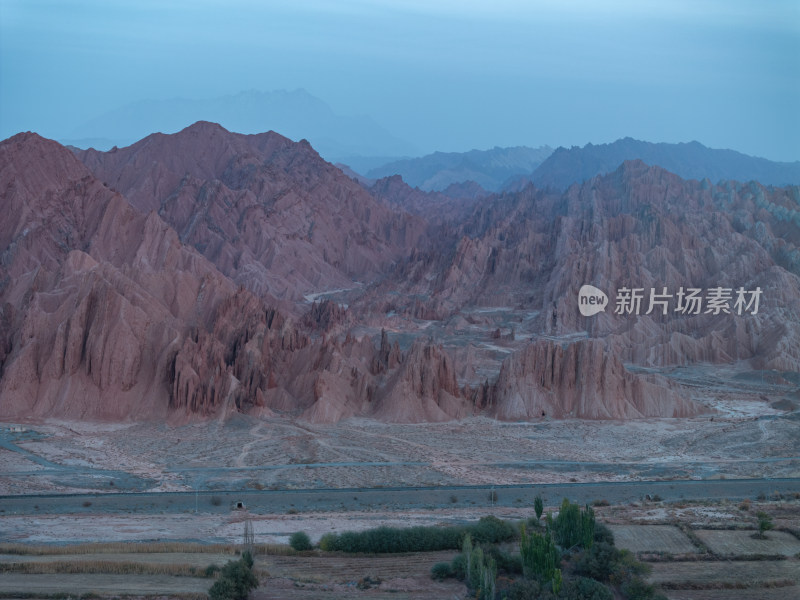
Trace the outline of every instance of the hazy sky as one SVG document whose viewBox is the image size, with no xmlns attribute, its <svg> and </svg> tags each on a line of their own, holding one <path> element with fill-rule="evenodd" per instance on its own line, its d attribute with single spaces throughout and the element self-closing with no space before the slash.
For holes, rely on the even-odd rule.
<svg viewBox="0 0 800 600">
<path fill-rule="evenodd" d="M 698 141 L 715 148 L 729 148 L 775 160 L 800 160 L 800 3 L 796 0 L 524 1 L 420 0 L 296 0 L 292 2 L 185 0 L 0 0 L 0 138 L 29 129 L 50 137 L 63 137 L 87 120 L 131 102 L 146 99 L 215 97 L 250 89 L 268 90 L 304 88 L 343 115 L 369 115 L 386 128 L 425 152 L 513 145 L 578 145 L 609 142 L 626 135 L 650 141 Z"/>
</svg>

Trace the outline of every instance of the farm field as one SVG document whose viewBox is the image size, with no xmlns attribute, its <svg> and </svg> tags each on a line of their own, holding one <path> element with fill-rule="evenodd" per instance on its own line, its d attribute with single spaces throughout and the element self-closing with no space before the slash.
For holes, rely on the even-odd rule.
<svg viewBox="0 0 800 600">
<path fill-rule="evenodd" d="M 698 552 L 698 549 L 684 533 L 675 526 L 667 525 L 610 525 L 609 527 L 614 535 L 616 545 L 620 548 L 629 550 L 634 553 L 653 552 L 661 552 L 671 554 L 682 554 Z"/>
<path fill-rule="evenodd" d="M 781 531 L 771 531 L 767 533 L 767 539 L 753 539 L 753 530 L 709 530 L 699 529 L 695 533 L 709 548 L 714 553 L 720 555 L 739 555 L 756 554 L 794 556 L 800 552 L 800 540 L 789 533 Z"/>
<path fill-rule="evenodd" d="M 430 570 L 435 563 L 453 560 L 456 551 L 442 552 L 414 553 L 383 556 L 352 556 L 335 554 L 319 556 L 266 556 L 256 561 L 256 566 L 266 568 L 271 577 L 267 585 L 253 593 L 253 600 L 280 600 L 288 597 L 300 599 L 329 598 L 333 600 L 351 598 L 357 589 L 359 597 L 374 599 L 437 600 L 444 598 L 464 598 L 467 589 L 462 583 L 451 580 L 436 582 L 430 578 Z"/>
<path fill-rule="evenodd" d="M 262 582 L 261 588 L 252 594 L 253 599 L 291 598 L 348 598 L 358 588 L 360 597 L 418 600 L 464 596 L 465 587 L 457 581 L 433 582 L 430 578 L 430 569 L 436 562 L 452 560 L 456 552 L 432 552 L 384 556 L 356 556 L 333 554 L 286 556 L 260 555 L 256 557 L 255 569 Z M 0 579 L 0 594 L 26 593 L 47 594 L 57 593 L 109 595 L 113 593 L 148 595 L 159 594 L 204 594 L 213 583 L 214 579 L 160 574 L 108 574 L 134 564 L 156 571 L 160 569 L 195 567 L 201 570 L 211 564 L 222 565 L 236 555 L 213 553 L 156 552 L 96 553 L 34 555 L 30 554 L 0 554 L 0 568 L 6 571 Z M 67 565 L 78 570 L 87 569 L 87 573 L 58 573 L 14 572 L 14 569 L 44 570 Z"/>
<path fill-rule="evenodd" d="M 692 585 L 712 585 L 721 584 L 754 586 L 759 583 L 761 587 L 789 581 L 800 585 L 800 561 L 793 560 L 783 561 L 712 561 L 670 562 L 652 563 L 653 570 L 649 580 L 654 583 L 667 583 L 681 588 L 681 584 Z"/>
<path fill-rule="evenodd" d="M 450 562 L 458 552 L 452 551 L 445 551 L 376 556 L 323 555 L 319 556 L 270 556 L 260 557 L 256 565 L 270 571 L 270 576 L 321 582 L 334 580 L 338 583 L 356 582 L 361 579 L 367 577 L 386 579 L 407 577 L 411 574 L 429 572 L 431 567 L 438 562 Z"/>
<path fill-rule="evenodd" d="M 229 560 L 233 560 L 237 558 L 235 554 L 179 552 L 127 552 L 129 553 L 55 554 L 39 555 L 17 554 L 0 554 L 0 564 L 40 564 L 70 562 L 75 563 L 89 562 L 93 560 L 111 563 L 143 564 L 155 567 L 166 564 L 175 565 L 183 565 L 196 568 L 204 568 L 210 565 L 222 566 Z"/>
<path fill-rule="evenodd" d="M 212 580 L 205 578 L 179 577 L 164 575 L 116 575 L 91 573 L 87 574 L 36 574 L 4 573 L 0 579 L 0 593 L 7 597 L 11 594 L 40 594 L 93 594 L 105 596 L 115 596 L 121 594 L 140 595 L 196 594 L 203 598 L 211 584 Z"/>
<path fill-rule="evenodd" d="M 800 530 L 800 501 L 792 495 L 789 499 L 754 501 L 745 512 L 738 502 L 644 502 L 595 507 L 597 518 L 611 528 L 619 547 L 630 550 L 653 567 L 648 580 L 660 586 L 669 600 L 776 600 L 795 597 L 800 583 L 800 541 L 794 532 Z M 214 579 L 199 576 L 210 564 L 221 565 L 235 556 L 236 540 L 225 545 L 205 546 L 192 542 L 90 544 L 83 546 L 60 547 L 49 544 L 19 543 L 0 547 L 0 595 L 71 593 L 110 596 L 113 592 L 145 596 L 204 595 Z M 262 584 L 251 596 L 254 600 L 317 599 L 343 600 L 357 596 L 377 600 L 404 600 L 464 599 L 467 588 L 453 579 L 435 582 L 430 577 L 432 565 L 449 561 L 457 554 L 453 551 L 370 556 L 318 552 L 298 554 L 281 544 L 261 545 L 262 539 L 273 537 L 259 527 L 259 515 L 249 515 L 256 526 L 256 571 Z M 429 511 L 392 511 L 392 525 L 447 523 L 446 514 L 459 514 L 461 523 L 489 513 L 512 521 L 529 516 L 529 508 L 475 507 L 472 514 L 442 505 Z M 312 524 L 315 531 L 342 531 L 380 525 L 374 517 L 361 521 L 346 512 L 287 514 L 285 532 L 301 530 Z M 767 511 L 781 530 L 768 531 L 768 540 L 753 540 L 753 529 L 711 529 L 722 526 L 751 527 L 755 511 Z M 245 515 L 235 510 L 228 525 L 232 541 L 240 533 Z M 747 554 L 784 555 L 784 560 L 730 560 L 731 556 Z M 68 573 L 47 571 L 66 566 L 84 572 Z M 545 510 L 558 508 L 550 503 Z"/>
<path fill-rule="evenodd" d="M 669 600 L 792 600 L 800 597 L 800 586 L 791 586 L 789 587 L 771 588 L 751 589 L 725 589 L 703 590 L 681 590 L 671 591 L 666 594 Z"/>
</svg>

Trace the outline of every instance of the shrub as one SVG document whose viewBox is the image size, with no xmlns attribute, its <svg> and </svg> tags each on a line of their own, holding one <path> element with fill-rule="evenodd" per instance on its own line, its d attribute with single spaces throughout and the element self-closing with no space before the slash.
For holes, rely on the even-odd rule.
<svg viewBox="0 0 800 600">
<path fill-rule="evenodd" d="M 617 563 L 620 559 L 620 551 L 611 544 L 601 541 L 592 545 L 590 549 L 584 552 L 578 559 L 575 564 L 575 570 L 577 574 L 591 578 L 603 582 L 609 581 L 611 576 L 615 571 Z"/>
<path fill-rule="evenodd" d="M 452 576 L 459 580 L 465 580 L 466 576 L 466 559 L 464 554 L 458 554 L 451 562 L 450 567 L 451 565 Z"/>
<path fill-rule="evenodd" d="M 618 551 L 617 559 L 611 579 L 612 583 L 622 584 L 634 578 L 649 575 L 652 571 L 652 565 L 637 561 L 634 556 L 630 551 L 622 549 Z"/>
<path fill-rule="evenodd" d="M 608 544 L 613 546 L 615 543 L 613 532 L 603 523 L 595 523 L 594 538 L 594 542 L 604 542 Z"/>
<path fill-rule="evenodd" d="M 469 533 L 475 542 L 480 543 L 497 543 L 510 540 L 516 538 L 516 528 L 510 523 L 493 516 L 487 516 L 479 519 L 478 523 L 467 527 Z"/>
<path fill-rule="evenodd" d="M 513 554 L 504 551 L 494 544 L 483 547 L 484 555 L 494 560 L 498 572 L 505 573 L 511 575 L 520 575 L 523 573 L 522 558 L 519 554 Z"/>
<path fill-rule="evenodd" d="M 505 592 L 504 598 L 511 600 L 555 600 L 556 597 L 551 593 L 551 591 L 537 581 L 529 579 L 522 579 L 514 582 Z"/>
<path fill-rule="evenodd" d="M 536 530 L 542 528 L 542 524 L 534 515 L 524 521 L 523 525 L 528 529 Z"/>
<path fill-rule="evenodd" d="M 253 561 L 251 554 L 246 550 L 238 561 L 229 561 L 221 570 L 220 578 L 213 584 L 208 593 L 210 600 L 247 600 L 250 590 L 259 586 L 258 581 L 252 571 Z"/>
<path fill-rule="evenodd" d="M 292 534 L 290 538 L 289 543 L 292 548 L 297 551 L 307 551 L 312 549 L 312 545 L 309 536 L 304 532 L 300 531 Z"/>
<path fill-rule="evenodd" d="M 657 593 L 655 586 L 647 583 L 638 577 L 634 577 L 628 582 L 622 585 L 622 590 L 623 592 L 629 600 L 667 600 L 662 594 Z"/>
<path fill-rule="evenodd" d="M 338 538 L 337 534 L 333 533 L 325 533 L 321 538 L 319 542 L 319 546 L 321 550 L 326 551 L 335 551 Z"/>
<path fill-rule="evenodd" d="M 613 600 L 613 594 L 609 588 L 598 581 L 593 579 L 579 576 L 571 580 L 564 585 L 562 596 L 569 600 Z"/>
<path fill-rule="evenodd" d="M 490 516 L 482 518 L 475 524 L 464 527 L 421 527 L 401 528 L 381 527 L 360 532 L 346 532 L 339 534 L 330 533 L 324 535 L 320 541 L 320 548 L 325 551 L 339 551 L 351 553 L 391 553 L 420 552 L 455 549 L 459 549 L 466 534 L 470 534 L 477 543 L 497 543 L 514 539 L 517 534 L 514 526 L 495 517 Z"/>
<path fill-rule="evenodd" d="M 590 549 L 583 552 L 575 562 L 575 574 L 587 577 L 603 582 L 609 582 L 615 585 L 624 585 L 636 578 L 648 575 L 652 569 L 650 565 L 636 560 L 633 554 L 626 550 L 621 550 L 606 542 L 597 542 Z"/>
<path fill-rule="evenodd" d="M 540 519 L 543 512 L 544 507 L 543 502 L 541 495 L 537 495 L 534 500 L 534 508 L 537 520 Z"/>
<path fill-rule="evenodd" d="M 219 566 L 215 564 L 209 564 L 204 571 L 204 576 L 208 578 L 214 577 L 220 570 Z"/>
<path fill-rule="evenodd" d="M 520 543 L 520 548 L 523 570 L 526 577 L 549 581 L 554 576 L 554 572 L 560 562 L 560 555 L 549 532 L 544 535 L 535 532 L 529 535 L 523 528 Z"/>
<path fill-rule="evenodd" d="M 553 521 L 553 531 L 556 542 L 564 549 L 570 549 L 576 546 L 588 548 L 592 545 L 596 526 L 594 512 L 588 505 L 583 510 L 576 504 L 572 504 L 565 498 L 562 503 L 558 516 Z"/>
<path fill-rule="evenodd" d="M 766 537 L 765 532 L 774 528 L 774 525 L 771 518 L 767 513 L 763 511 L 759 511 L 756 516 L 758 520 L 759 534 L 758 534 L 761 539 L 763 539 Z"/>
<path fill-rule="evenodd" d="M 441 580 L 449 578 L 454 576 L 454 571 L 450 563 L 444 562 L 439 562 L 434 565 L 431 570 L 431 575 L 434 580 Z"/>
</svg>

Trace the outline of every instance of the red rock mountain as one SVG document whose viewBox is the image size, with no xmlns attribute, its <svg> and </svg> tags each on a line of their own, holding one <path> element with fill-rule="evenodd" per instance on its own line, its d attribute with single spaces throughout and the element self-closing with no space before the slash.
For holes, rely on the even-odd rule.
<svg viewBox="0 0 800 600">
<path fill-rule="evenodd" d="M 194 247 L 235 282 L 260 295 L 266 294 L 283 299 L 300 300 L 304 294 L 324 290 L 354 287 L 359 282 L 375 280 L 421 241 L 425 223 L 403 211 L 396 211 L 374 200 L 363 188 L 317 154 L 306 141 L 295 143 L 273 132 L 255 135 L 234 134 L 213 123 L 199 122 L 174 135 L 154 134 L 129 147 L 102 152 L 89 149 L 77 155 L 99 179 L 121 192 L 142 212 L 155 211 L 178 232 L 181 240 Z"/>
<path fill-rule="evenodd" d="M 230 280 L 196 250 L 182 243 L 177 233 L 153 211 L 145 214 L 98 180 L 68 150 L 29 132 L 0 142 L 0 207 L 7 216 L 1 225 L 0 302 L 2 320 L 0 366 L 0 416 L 7 418 L 54 417 L 98 419 L 174 419 L 201 418 L 236 410 L 265 415 L 275 410 L 317 421 L 335 421 L 351 415 L 373 415 L 390 420 L 408 422 L 456 417 L 468 412 L 458 393 L 447 358 L 427 347 L 404 355 L 384 337 L 381 347 L 348 336 L 342 342 L 310 337 L 300 326 Z M 346 316 L 341 308 L 326 303 L 313 307 L 305 321 L 309 331 L 340 326 Z M 439 373 L 442 379 L 423 383 L 418 378 Z M 401 385 L 408 393 L 399 398 L 395 392 Z"/>
<path fill-rule="evenodd" d="M 684 417 L 700 411 L 681 388 L 663 378 L 629 372 L 624 363 L 655 367 L 706 362 L 747 364 L 751 367 L 800 371 L 800 195 L 797 189 L 689 181 L 639 162 L 625 163 L 616 172 L 574 186 L 562 194 L 529 188 L 456 205 L 437 195 L 448 216 L 437 220 L 429 197 L 394 179 L 377 182 L 372 194 L 320 158 L 306 142 L 295 143 L 273 133 L 244 137 L 208 123 L 199 123 L 173 136 L 153 135 L 125 149 L 75 152 L 28 132 L 0 142 L 0 266 L 0 416 L 129 419 L 197 419 L 238 411 L 264 415 L 276 412 L 316 422 L 333 422 L 356 415 L 396 422 L 440 421 L 480 413 L 503 419 Z M 759 314 L 615 315 L 613 304 L 603 313 L 587 318 L 578 312 L 577 293 L 583 283 L 614 293 L 621 288 L 739 287 L 763 290 Z M 507 358 L 488 373 L 475 346 L 449 345 L 428 335 L 438 324 L 454 339 L 480 331 Z M 526 336 L 491 324 L 477 310 L 487 307 L 526 315 Z M 302 303 L 302 295 L 339 288 L 359 288 L 349 307 L 330 301 Z M 406 212 L 417 206 L 428 222 Z"/>
<path fill-rule="evenodd" d="M 168 408 L 167 368 L 187 326 L 210 321 L 217 303 L 236 288 L 200 255 L 182 245 L 176 233 L 154 213 L 147 215 L 134 210 L 123 197 L 102 184 L 65 147 L 27 132 L 0 143 L 0 205 L 5 216 L 1 223 L 0 303 L 4 317 L 5 355 L 0 362 L 0 413 L 6 416 L 58 416 L 116 418 L 163 418 Z"/>
<path fill-rule="evenodd" d="M 418 317 L 446 319 L 467 306 L 517 306 L 537 310 L 538 331 L 549 336 L 585 335 L 603 340 L 625 362 L 658 366 L 748 359 L 757 368 L 800 370 L 800 217 L 797 188 L 766 188 L 756 183 L 713 186 L 707 182 L 686 181 L 662 169 L 638 161 L 623 164 L 615 173 L 573 186 L 563 195 L 551 194 L 529 187 L 522 192 L 498 197 L 491 203 L 479 205 L 457 234 L 449 251 L 417 253 L 381 290 L 402 289 L 393 298 L 391 308 Z M 586 318 L 578 312 L 577 295 L 582 284 L 591 284 L 612 294 L 623 287 L 666 290 L 674 295 L 681 287 L 707 290 L 717 287 L 763 291 L 758 314 L 684 315 L 670 309 L 663 317 L 658 310 L 648 316 L 646 299 L 639 315 L 617 315 L 613 304 L 602 314 Z M 377 290 L 364 300 L 384 311 L 386 294 Z M 420 307 L 419 298 L 425 296 L 427 301 Z"/>
<path fill-rule="evenodd" d="M 478 201 L 489 194 L 485 192 L 481 193 L 467 184 L 460 186 L 450 185 L 445 192 L 430 192 L 411 187 L 403 181 L 400 175 L 393 175 L 373 182 L 367 188 L 377 199 L 385 203 L 424 218 L 427 222 L 440 226 L 444 223 L 459 223 L 468 218 Z"/>
<path fill-rule="evenodd" d="M 491 391 L 495 417 L 506 420 L 526 420 L 548 416 L 557 418 L 576 417 L 596 419 L 625 419 L 649 416 L 668 417 L 683 417 L 695 415 L 698 409 L 694 403 L 680 397 L 663 378 L 636 376 L 626 370 L 618 358 L 605 350 L 600 340 L 585 340 L 563 345 L 547 340 L 539 340 L 512 356 L 503 363 L 499 376 Z"/>
</svg>

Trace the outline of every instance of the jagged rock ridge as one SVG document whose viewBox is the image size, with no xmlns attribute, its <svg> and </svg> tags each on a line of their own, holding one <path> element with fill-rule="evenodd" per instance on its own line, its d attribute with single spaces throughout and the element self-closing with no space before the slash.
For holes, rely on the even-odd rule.
<svg viewBox="0 0 800 600">
<path fill-rule="evenodd" d="M 363 188 L 319 157 L 307 142 L 295 143 L 275 133 L 244 135 L 231 133 L 216 124 L 200 122 L 174 135 L 154 134 L 129 147 L 105 152 L 88 150 L 77 154 L 98 178 L 124 194 L 142 212 L 154 210 L 178 232 L 182 241 L 195 247 L 238 285 L 243 285 L 257 294 L 298 301 L 307 292 L 353 287 L 355 281 L 374 280 L 420 243 L 425 224 L 419 219 L 375 201 Z"/>
<path fill-rule="evenodd" d="M 15 218 L 3 220 L 0 237 L 4 244 L 0 274 L 0 302 L 3 327 L 0 361 L 0 414 L 5 418 L 46 416 L 97 419 L 194 419 L 241 411 L 265 415 L 275 410 L 316 421 L 333 421 L 356 414 L 407 422 L 457 417 L 469 413 L 456 388 L 447 358 L 425 345 L 405 356 L 384 337 L 377 349 L 369 339 L 310 337 L 301 326 L 243 288 L 236 286 L 195 250 L 181 243 L 178 234 L 152 210 L 147 215 L 134 209 L 123 196 L 100 182 L 67 149 L 33 134 L 21 134 L 0 143 L 0 207 Z M 304 321 L 328 332 L 346 322 L 346 311 L 325 302 L 313 306 Z M 441 380 L 428 378 L 424 385 L 418 378 L 435 373 Z M 409 393 L 399 396 L 394 391 L 400 386 Z"/>
<path fill-rule="evenodd" d="M 323 160 L 305 143 L 296 144 L 276 134 L 242 136 L 205 122 L 172 136 L 154 135 L 124 150 L 77 153 L 29 133 L 0 142 L 0 198 L 6 218 L 0 226 L 0 415 L 125 419 L 152 418 L 194 419 L 241 411 L 264 416 L 276 412 L 322 423 L 359 415 L 397 422 L 439 421 L 481 413 L 504 419 L 684 417 L 702 410 L 666 379 L 629 372 L 623 365 L 665 366 L 709 362 L 748 361 L 753 367 L 800 371 L 800 195 L 797 188 L 684 180 L 659 168 L 633 161 L 562 193 L 532 189 L 488 197 L 438 221 L 424 222 L 405 211 L 432 198 L 395 178 L 377 182 L 371 194 Z M 729 285 L 764 290 L 759 315 L 615 315 L 611 309 L 590 319 L 577 312 L 577 289 L 586 282 L 604 289 Z M 468 308 L 514 307 L 530 315 L 526 337 L 495 328 L 486 337 L 511 349 L 497 376 L 477 378 L 473 351 L 454 352 L 423 333 L 430 322 L 450 320 L 463 332 L 482 323 Z M 357 277 L 364 290 L 347 308 L 329 300 L 306 304 L 304 293 L 353 285 Z M 374 340 L 363 332 L 385 323 L 393 326 Z M 418 339 L 409 342 L 404 326 L 411 323 Z M 470 386 L 458 385 L 463 373 L 472 373 Z"/>
</svg>

